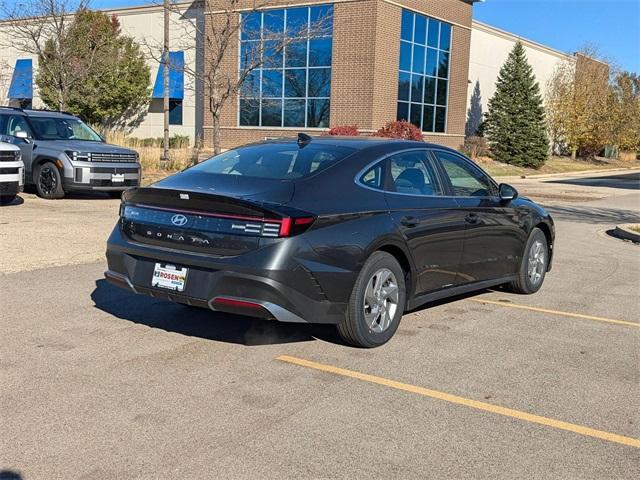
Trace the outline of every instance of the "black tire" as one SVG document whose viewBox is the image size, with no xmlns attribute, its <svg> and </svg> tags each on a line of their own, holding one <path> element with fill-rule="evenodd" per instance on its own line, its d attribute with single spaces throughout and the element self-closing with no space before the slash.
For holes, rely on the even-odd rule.
<svg viewBox="0 0 640 480">
<path fill-rule="evenodd" d="M 45 162 L 36 168 L 34 179 L 38 196 L 47 199 L 62 199 L 65 195 L 62 183 L 62 175 L 53 162 Z"/>
<path fill-rule="evenodd" d="M 371 348 L 383 345 L 393 336 L 397 329 L 404 311 L 406 297 L 405 274 L 397 260 L 390 254 L 378 251 L 372 254 L 364 264 L 355 283 L 350 299 L 346 317 L 337 327 L 339 335 L 346 342 L 357 347 Z M 369 309 L 372 319 L 376 314 L 365 301 L 365 293 L 370 281 L 374 284 L 373 276 L 386 270 L 390 271 L 393 275 L 382 285 L 392 286 L 394 283 L 397 287 L 397 300 L 393 314 L 386 317 L 389 326 L 384 327 L 380 324 L 381 314 L 373 321 L 374 329 L 370 327 L 365 316 L 365 308 Z M 384 302 L 386 308 L 393 309 L 393 302 Z M 378 327 L 382 331 L 374 331 Z M 392 281 L 395 276 L 395 282 Z"/>
<path fill-rule="evenodd" d="M 13 202 L 17 196 L 17 195 L 13 194 L 15 195 L 4 195 L 0 196 L 0 203 L 1 205 L 5 205 L 9 204 Z"/>
<path fill-rule="evenodd" d="M 531 294 L 537 292 L 543 284 L 548 267 L 549 257 L 549 251 L 547 239 L 543 231 L 536 227 L 532 231 L 529 237 L 524 250 L 518 274 L 517 279 L 507 284 L 507 288 L 514 293 L 525 294 Z M 530 256 L 532 253 L 532 249 L 537 249 L 540 248 L 543 255 L 542 263 L 537 262 L 537 272 L 539 277 L 535 276 L 532 280 L 529 269 L 530 261 Z"/>
</svg>

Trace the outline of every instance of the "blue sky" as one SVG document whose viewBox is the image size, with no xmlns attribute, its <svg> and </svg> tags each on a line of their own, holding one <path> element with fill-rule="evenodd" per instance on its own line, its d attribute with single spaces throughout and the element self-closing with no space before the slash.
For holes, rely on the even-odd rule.
<svg viewBox="0 0 640 480">
<path fill-rule="evenodd" d="M 568 53 L 576 51 L 588 42 L 598 46 L 603 55 L 624 69 L 640 73 L 640 0 L 485 0 L 485 3 L 477 3 L 474 7 L 474 17 L 478 20 Z M 150 2 L 142 0 L 93 0 L 91 5 L 97 8 L 131 6 Z"/>
</svg>

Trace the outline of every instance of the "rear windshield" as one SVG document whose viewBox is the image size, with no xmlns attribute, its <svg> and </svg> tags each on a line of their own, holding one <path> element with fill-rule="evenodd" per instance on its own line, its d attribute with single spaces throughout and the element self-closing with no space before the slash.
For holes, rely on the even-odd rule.
<svg viewBox="0 0 640 480">
<path fill-rule="evenodd" d="M 356 150 L 351 148 L 332 145 L 309 144 L 300 149 L 296 143 L 274 143 L 248 146 L 228 151 L 213 157 L 193 167 L 192 170 L 209 173 L 232 175 L 283 180 L 302 178 L 323 170 L 336 163 Z"/>
</svg>

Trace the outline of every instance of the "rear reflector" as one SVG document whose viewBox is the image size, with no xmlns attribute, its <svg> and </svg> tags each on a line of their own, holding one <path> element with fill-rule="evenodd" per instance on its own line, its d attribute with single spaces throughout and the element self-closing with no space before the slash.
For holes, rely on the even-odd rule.
<svg viewBox="0 0 640 480">
<path fill-rule="evenodd" d="M 237 308 L 254 309 L 261 309 L 264 307 L 257 303 L 250 302 L 246 301 L 223 297 L 217 297 L 213 300 L 213 304 L 217 305 Z"/>
</svg>

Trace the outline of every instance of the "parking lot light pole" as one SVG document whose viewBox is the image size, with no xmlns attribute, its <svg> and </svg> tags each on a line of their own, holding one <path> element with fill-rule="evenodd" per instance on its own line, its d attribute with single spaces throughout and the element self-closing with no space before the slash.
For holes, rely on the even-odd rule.
<svg viewBox="0 0 640 480">
<path fill-rule="evenodd" d="M 163 18 L 164 22 L 164 31 L 163 46 L 162 61 L 164 65 L 163 74 L 163 121 L 164 135 L 162 161 L 163 167 L 167 166 L 169 159 L 169 12 L 169 0 L 164 0 Z"/>
</svg>

